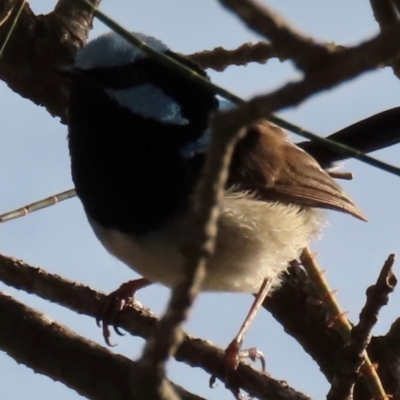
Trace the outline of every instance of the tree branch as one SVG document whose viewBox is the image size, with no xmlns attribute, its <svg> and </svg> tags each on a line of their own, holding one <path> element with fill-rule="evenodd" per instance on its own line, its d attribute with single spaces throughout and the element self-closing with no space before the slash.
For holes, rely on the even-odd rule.
<svg viewBox="0 0 400 400">
<path fill-rule="evenodd" d="M 255 0 L 220 0 L 221 4 L 236 14 L 247 27 L 269 40 L 276 54 L 282 59 L 292 59 L 301 70 L 308 71 L 315 69 L 316 64 L 320 64 L 320 60 L 325 58 L 330 52 L 330 47 L 317 43 L 312 38 L 307 37 L 288 25 L 282 18 Z"/>
<path fill-rule="evenodd" d="M 32 267 L 20 260 L 0 255 L 0 280 L 8 285 L 35 295 L 60 305 L 78 313 L 94 317 L 99 316 L 104 301 L 105 295 L 85 286 L 63 279 L 56 275 L 50 274 L 42 269 Z M 279 400 L 309 400 L 308 397 L 296 391 L 287 385 L 255 370 L 246 364 L 241 363 L 235 373 L 235 379 L 243 390 L 263 400 L 273 398 Z M 176 353 L 175 357 L 178 361 L 182 361 L 193 367 L 200 367 L 210 374 L 215 375 L 224 382 L 225 376 L 218 367 L 223 363 L 224 352 L 210 343 L 187 334 L 183 334 L 183 340 Z M 120 313 L 115 323 L 133 335 L 148 339 L 156 328 L 157 320 L 152 313 L 136 302 L 132 306 L 126 307 Z"/>
<path fill-rule="evenodd" d="M 28 98 L 36 104 L 45 107 L 51 115 L 61 117 L 62 121 L 66 122 L 66 114 L 69 92 L 69 82 L 63 77 L 54 72 L 54 67 L 69 64 L 73 61 L 76 51 L 85 43 L 89 32 L 92 26 L 92 15 L 73 1 L 60 0 L 53 11 L 46 15 L 34 15 L 27 2 L 24 7 L 11 37 L 0 60 L 0 79 L 6 82 L 9 87 L 23 97 Z M 0 15 L 4 15 L 10 8 L 15 0 L 0 0 Z M 4 40 L 4 33 L 8 31 L 11 20 L 7 20 L 0 28 L 0 40 Z M 92 0 L 93 4 L 98 5 L 101 0 Z"/>
<path fill-rule="evenodd" d="M 295 83 L 290 83 L 270 94 L 262 96 L 258 96 L 250 100 L 237 108 L 225 112 L 230 118 L 231 124 L 238 126 L 243 126 L 248 125 L 255 121 L 268 117 L 271 113 L 297 104 L 320 91 L 325 90 L 357 76 L 364 72 L 371 70 L 377 67 L 381 64 L 390 61 L 399 53 L 400 49 L 398 44 L 400 41 L 400 23 L 397 23 L 375 38 L 352 48 L 346 49 L 329 56 L 330 61 L 322 68 L 311 75 L 306 75 L 304 79 Z"/>
<path fill-rule="evenodd" d="M 273 47 L 268 42 L 259 42 L 254 44 L 246 43 L 233 50 L 227 50 L 221 47 L 218 47 L 212 50 L 199 52 L 188 55 L 186 57 L 197 63 L 201 68 L 206 69 L 210 68 L 220 72 L 224 71 L 227 67 L 232 65 L 243 66 L 253 62 L 261 64 L 265 64 L 269 59 L 278 57 Z M 280 61 L 285 61 L 281 57 Z"/>
<path fill-rule="evenodd" d="M 365 352 L 370 342 L 372 329 L 378 319 L 379 310 L 388 303 L 388 296 L 393 291 L 397 281 L 392 269 L 394 262 L 394 256 L 392 253 L 389 257 L 382 268 L 376 284 L 367 289 L 367 300 L 365 305 L 360 314 L 360 319 L 358 324 L 354 326 L 351 332 L 351 340 L 342 350 L 337 358 L 335 373 L 330 390 L 327 397 L 328 400 L 347 400 L 353 398 L 354 385 L 359 374 L 367 376 L 371 372 L 365 369 L 370 368 L 374 368 L 374 366 L 367 366 L 365 363 Z"/>
<path fill-rule="evenodd" d="M 370 0 L 370 2 L 375 18 L 379 25 L 382 32 L 383 32 L 391 28 L 391 26 L 399 22 L 400 21 L 399 17 L 400 7 L 399 9 L 400 4 L 399 0 Z M 399 56 L 389 62 L 387 65 L 391 66 L 395 75 L 400 79 L 400 58 Z"/>
<path fill-rule="evenodd" d="M 144 398 L 141 391 L 148 381 L 137 364 L 122 356 L 113 354 L 108 350 L 78 335 L 67 328 L 51 320 L 42 314 L 14 300 L 10 297 L 0 293 L 0 348 L 17 361 L 31 368 L 35 371 L 61 382 L 87 398 L 97 400 L 140 400 Z M 177 385 L 173 385 L 180 398 L 188 400 L 201 400 L 201 398 L 188 392 Z"/>
</svg>

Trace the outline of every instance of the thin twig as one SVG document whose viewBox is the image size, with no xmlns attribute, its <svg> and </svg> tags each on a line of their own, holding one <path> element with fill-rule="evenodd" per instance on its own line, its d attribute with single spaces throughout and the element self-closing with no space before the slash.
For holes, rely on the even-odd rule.
<svg viewBox="0 0 400 400">
<path fill-rule="evenodd" d="M 351 336 L 352 326 L 346 317 L 345 313 L 341 308 L 327 282 L 323 275 L 323 271 L 319 267 L 314 257 L 309 248 L 305 248 L 300 257 L 301 262 L 310 277 L 317 292 L 323 300 L 324 304 L 331 316 L 331 324 L 339 333 L 347 345 L 351 340 Z M 373 399 L 389 400 L 386 394 L 379 377 L 366 351 L 363 353 L 365 370 L 363 376 L 369 389 Z"/>
<path fill-rule="evenodd" d="M 6 33 L 4 40 L 0 47 L 0 58 L 2 57 L 5 49 L 14 30 L 16 26 L 17 22 L 26 3 L 26 1 L 22 0 L 19 8 L 18 9 L 15 2 L 14 6 L 10 12 L 11 14 L 16 10 L 14 17 L 11 24 L 10 24 L 9 28 Z M 10 14 L 7 16 L 11 18 Z M 1 26 L 4 22 L 4 20 L 3 20 Z"/>
<path fill-rule="evenodd" d="M 352 342 L 361 343 L 365 342 L 371 331 L 378 319 L 378 314 L 381 308 L 388 303 L 389 294 L 393 291 L 397 283 L 397 279 L 393 272 L 393 266 L 395 259 L 394 254 L 391 254 L 386 261 L 382 268 L 376 284 L 367 289 L 367 301 L 360 314 L 359 323 L 353 327 L 351 334 L 352 338 Z"/>
<path fill-rule="evenodd" d="M 259 42 L 254 44 L 246 43 L 233 50 L 227 50 L 222 47 L 218 47 L 209 51 L 203 51 L 187 55 L 185 56 L 200 65 L 204 69 L 210 68 L 220 72 L 225 70 L 228 67 L 232 65 L 243 66 L 253 62 L 261 64 L 265 64 L 269 59 L 278 57 L 273 46 L 266 42 Z M 280 61 L 284 61 L 281 57 Z"/>
<path fill-rule="evenodd" d="M 28 215 L 28 214 L 59 203 L 60 202 L 72 198 L 76 196 L 76 192 L 74 188 L 66 191 L 59 193 L 38 201 L 30 204 L 9 212 L 0 215 L 0 224 L 6 222 Z"/>
<path fill-rule="evenodd" d="M 360 315 L 359 323 L 352 329 L 350 343 L 343 348 L 338 357 L 335 374 L 330 390 L 327 396 L 327 400 L 347 400 L 353 397 L 354 386 L 358 376 L 366 367 L 362 368 L 364 361 L 364 357 L 371 338 L 371 332 L 378 319 L 378 314 L 380 309 L 387 304 L 389 294 L 393 291 L 396 284 L 396 279 L 393 273 L 392 269 L 394 262 L 394 256 L 392 253 L 389 257 L 382 268 L 376 284 L 370 287 L 367 291 L 367 301 Z"/>
<path fill-rule="evenodd" d="M 292 59 L 301 70 L 306 71 L 314 69 L 317 63 L 321 68 L 321 60 L 327 57 L 332 50 L 331 46 L 315 42 L 312 38 L 308 37 L 297 31 L 286 23 L 281 17 L 262 5 L 261 3 L 253 0 L 219 0 L 220 3 L 238 16 L 243 23 L 250 29 L 263 36 L 271 42 L 280 58 L 285 59 Z"/>
</svg>

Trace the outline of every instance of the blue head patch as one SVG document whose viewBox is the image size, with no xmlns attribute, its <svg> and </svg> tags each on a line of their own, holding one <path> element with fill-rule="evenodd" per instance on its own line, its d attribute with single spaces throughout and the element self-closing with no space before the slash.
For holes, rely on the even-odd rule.
<svg viewBox="0 0 400 400">
<path fill-rule="evenodd" d="M 109 32 L 98 37 L 87 44 L 77 52 L 75 60 L 75 66 L 81 69 L 105 68 L 109 68 L 121 66 L 129 64 L 146 56 L 144 52 L 131 44 L 115 32 Z M 152 47 L 159 51 L 164 52 L 168 50 L 167 46 L 156 38 L 135 32 L 135 35 Z"/>
<path fill-rule="evenodd" d="M 127 108 L 136 114 L 144 117 L 153 119 L 163 123 L 168 123 L 180 125 L 186 125 L 189 121 L 185 118 L 183 118 L 179 104 L 166 94 L 159 88 L 150 83 L 130 88 L 125 88 L 120 90 L 112 89 L 106 90 L 109 96 L 119 103 L 122 106 Z"/>
<path fill-rule="evenodd" d="M 150 83 L 130 88 L 116 89 L 106 89 L 107 94 L 119 104 L 137 114 L 147 118 L 151 118 L 164 123 L 171 123 L 181 125 L 187 124 L 188 120 L 182 117 L 180 106 L 170 97 L 157 87 Z M 148 56 L 143 51 L 128 42 L 115 32 L 109 32 L 91 41 L 84 47 L 78 51 L 75 61 L 75 66 L 81 69 L 87 70 L 101 68 L 109 68 L 118 67 L 131 64 Z M 168 50 L 167 46 L 153 37 L 136 33 L 135 35 L 152 47 L 159 51 L 164 52 Z"/>
</svg>

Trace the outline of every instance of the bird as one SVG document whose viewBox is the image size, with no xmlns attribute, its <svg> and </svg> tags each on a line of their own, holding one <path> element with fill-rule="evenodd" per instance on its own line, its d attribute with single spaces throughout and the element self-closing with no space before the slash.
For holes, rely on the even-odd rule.
<svg viewBox="0 0 400 400">
<path fill-rule="evenodd" d="M 200 178 L 211 135 L 208 123 L 210 115 L 222 108 L 224 102 L 208 89 L 164 66 L 114 32 L 108 32 L 89 42 L 77 52 L 75 62 L 68 71 L 71 84 L 68 117 L 68 134 L 72 179 L 90 225 L 98 239 L 107 251 L 142 276 L 137 285 L 129 286 L 131 291 L 154 282 L 173 288 L 184 278 L 184 257 L 180 250 L 193 224 L 191 209 L 194 192 Z M 330 175 L 330 170 L 336 161 L 345 157 L 308 141 L 297 145 L 290 142 L 286 131 L 265 119 L 250 125 L 244 138 L 239 141 L 233 154 L 221 207 L 215 251 L 208 261 L 202 291 L 258 293 L 264 281 L 270 282 L 271 290 L 279 287 L 282 275 L 288 266 L 313 239 L 319 237 L 325 224 L 324 209 L 336 210 L 365 221 L 364 215 L 334 179 Z M 172 51 L 160 39 L 137 33 L 139 39 L 209 80 L 205 71 L 192 61 Z M 360 132 L 367 129 L 354 127 L 350 137 L 358 136 L 358 143 L 339 132 L 340 139 L 366 151 L 374 150 L 394 142 L 392 131 L 389 138 L 365 140 Z M 385 120 L 381 115 L 371 122 Z"/>
</svg>

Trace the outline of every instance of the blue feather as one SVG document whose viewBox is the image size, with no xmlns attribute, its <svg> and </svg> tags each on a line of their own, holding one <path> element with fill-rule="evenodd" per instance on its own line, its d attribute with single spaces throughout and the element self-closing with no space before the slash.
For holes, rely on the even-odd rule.
<svg viewBox="0 0 400 400">
<path fill-rule="evenodd" d="M 146 55 L 143 51 L 136 47 L 114 32 L 109 32 L 91 41 L 78 51 L 75 60 L 75 66 L 80 69 L 89 70 L 95 68 L 109 68 L 123 66 L 146 57 Z M 135 33 L 135 35 L 152 47 L 161 52 L 165 52 L 169 49 L 164 43 L 153 37 L 138 33 Z"/>
<path fill-rule="evenodd" d="M 181 125 L 187 124 L 188 120 L 182 116 L 180 105 L 167 95 L 160 89 L 150 84 L 143 84 L 132 88 L 112 89 L 106 89 L 107 94 L 122 106 L 141 116 L 154 119 L 160 122 Z M 78 51 L 75 62 L 75 67 L 85 70 L 89 70 L 93 68 L 111 68 L 120 66 L 124 66 L 144 58 L 148 56 L 144 52 L 131 44 L 114 32 L 110 32 L 101 36 L 90 42 L 84 47 Z M 153 37 L 140 34 L 135 35 L 152 47 L 159 51 L 164 52 L 169 49 L 166 45 Z"/>
<path fill-rule="evenodd" d="M 160 89 L 151 84 L 143 84 L 132 88 L 116 89 L 110 89 L 106 90 L 109 96 L 118 102 L 120 105 L 129 109 L 134 113 L 147 118 L 151 118 L 160 122 L 181 125 L 188 124 L 188 120 L 181 115 L 181 108 L 178 103 L 174 101 L 171 97 L 167 95 Z"/>
</svg>

